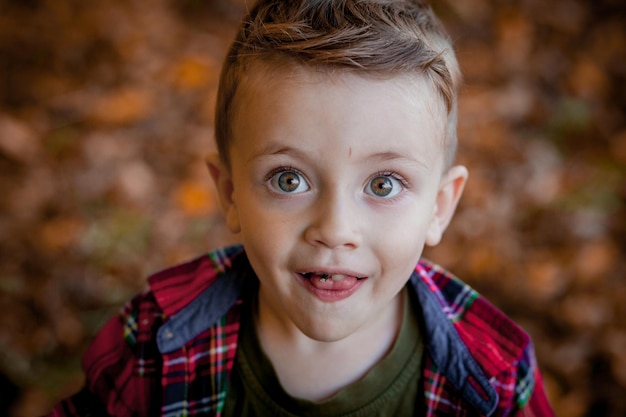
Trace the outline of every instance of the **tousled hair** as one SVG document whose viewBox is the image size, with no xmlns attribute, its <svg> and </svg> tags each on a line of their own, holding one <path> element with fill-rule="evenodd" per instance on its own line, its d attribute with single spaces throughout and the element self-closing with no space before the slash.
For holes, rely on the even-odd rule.
<svg viewBox="0 0 626 417">
<path fill-rule="evenodd" d="M 259 0 L 244 19 L 222 67 L 217 98 L 215 121 L 215 136 L 219 153 L 224 163 L 229 167 L 229 150 L 238 89 L 255 63 L 285 63 L 317 70 L 351 71 L 358 74 L 391 76 L 416 74 L 425 77 L 441 98 L 447 111 L 447 121 L 443 140 L 446 166 L 452 165 L 456 149 L 457 92 L 461 77 L 459 67 L 450 41 L 442 25 L 430 7 L 422 0 Z"/>
</svg>

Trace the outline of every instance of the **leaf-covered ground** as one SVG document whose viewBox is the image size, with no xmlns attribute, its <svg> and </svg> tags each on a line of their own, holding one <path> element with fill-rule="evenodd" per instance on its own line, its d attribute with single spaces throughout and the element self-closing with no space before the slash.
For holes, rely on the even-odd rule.
<svg viewBox="0 0 626 417">
<path fill-rule="evenodd" d="M 0 414 L 31 416 L 42 414 L 58 399 L 73 392 L 82 382 L 78 360 L 94 332 L 133 294 L 142 288 L 147 274 L 232 240 L 220 219 L 202 157 L 212 149 L 212 122 L 217 77 L 222 59 L 244 5 L 244 0 L 98 0 L 86 1 L 0 0 L 0 329 Z M 461 205 L 442 246 L 426 253 L 478 289 L 532 333 L 551 399 L 560 416 L 626 416 L 626 17 L 621 0 L 527 0 L 521 1 L 433 0 L 453 37 L 466 79 L 460 103 L 460 161 L 469 167 L 471 178 Z"/>
</svg>

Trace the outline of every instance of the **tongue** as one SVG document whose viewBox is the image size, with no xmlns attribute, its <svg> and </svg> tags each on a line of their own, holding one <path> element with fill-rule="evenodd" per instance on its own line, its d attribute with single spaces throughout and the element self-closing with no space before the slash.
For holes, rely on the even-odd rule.
<svg viewBox="0 0 626 417">
<path fill-rule="evenodd" d="M 337 291 L 342 290 L 346 290 L 352 288 L 357 282 L 357 278 L 353 276 L 346 276 L 342 280 L 334 281 L 330 276 L 323 277 L 319 275 L 314 275 L 309 278 L 311 283 L 315 288 L 325 290 L 333 290 Z"/>
</svg>

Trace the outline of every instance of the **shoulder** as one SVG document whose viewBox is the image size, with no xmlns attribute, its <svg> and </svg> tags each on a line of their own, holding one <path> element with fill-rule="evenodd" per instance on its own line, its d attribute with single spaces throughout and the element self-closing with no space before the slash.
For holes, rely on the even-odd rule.
<svg viewBox="0 0 626 417">
<path fill-rule="evenodd" d="M 244 261 L 245 255 L 242 245 L 234 245 L 217 249 L 190 261 L 168 268 L 150 276 L 148 280 L 150 293 L 166 317 L 172 316 L 182 310 L 216 282 L 221 277 L 234 273 L 248 262 Z"/>
<path fill-rule="evenodd" d="M 198 299 L 209 288 L 214 286 L 220 276 L 228 276 L 231 270 L 236 269 L 239 259 L 244 252 L 242 246 L 231 246 L 216 250 L 195 259 L 164 270 L 153 275 L 148 278 L 149 287 L 128 301 L 122 308 L 118 316 L 112 319 L 99 331 L 83 359 L 83 365 L 88 374 L 98 375 L 102 369 L 107 367 L 105 358 L 111 358 L 115 363 L 121 356 L 133 355 L 139 352 L 150 352 L 155 358 L 159 355 L 156 344 L 157 334 L 167 322 L 191 305 L 198 304 Z"/>
<path fill-rule="evenodd" d="M 531 341 L 529 335 L 509 317 L 453 274 L 436 264 L 425 260 L 421 260 L 416 270 L 428 285 L 428 289 L 438 300 L 447 317 L 453 324 L 459 334 L 472 353 L 480 359 L 484 355 L 487 362 L 492 363 L 494 367 L 504 367 L 520 358 Z"/>
<path fill-rule="evenodd" d="M 163 270 L 148 277 L 148 288 L 133 297 L 122 307 L 118 316 L 112 319 L 98 334 L 97 338 L 109 340 L 118 340 L 120 332 L 128 345 L 135 345 L 140 338 L 145 340 L 146 328 L 147 323 L 154 332 L 165 321 L 183 310 L 217 282 L 220 277 L 225 277 L 248 265 L 242 245 L 234 245 L 215 250 L 194 259 Z"/>
<path fill-rule="evenodd" d="M 446 327 L 456 334 L 469 353 L 499 394 L 499 406 L 503 406 L 503 402 L 508 402 L 509 406 L 522 407 L 528 402 L 537 382 L 538 372 L 534 355 L 534 350 L 530 336 L 510 318 L 453 274 L 438 265 L 422 259 L 416 268 L 422 294 L 421 303 L 428 299 L 431 305 L 431 317 L 424 317 L 426 322 L 432 319 L 433 304 L 439 312 L 440 321 L 446 322 L 436 324 L 440 329 Z M 427 328 L 433 324 L 426 323 Z"/>
<path fill-rule="evenodd" d="M 163 359 L 163 351 L 159 338 L 165 328 L 168 332 L 183 329 L 179 342 L 176 338 L 169 343 L 184 343 L 206 328 L 206 319 L 213 311 L 217 316 L 225 313 L 234 302 L 224 305 L 223 296 L 224 283 L 237 280 L 219 279 L 229 277 L 246 268 L 247 259 L 241 246 L 231 246 L 214 251 L 190 261 L 164 270 L 148 277 L 149 287 L 126 303 L 118 316 L 113 318 L 98 332 L 84 356 L 82 362 L 86 378 L 86 386 L 106 407 L 116 410 L 116 415 L 152 415 L 152 407 L 160 403 L 144 396 L 156 392 L 161 383 L 161 366 Z M 207 295 L 213 295 L 213 303 L 207 302 Z"/>
</svg>

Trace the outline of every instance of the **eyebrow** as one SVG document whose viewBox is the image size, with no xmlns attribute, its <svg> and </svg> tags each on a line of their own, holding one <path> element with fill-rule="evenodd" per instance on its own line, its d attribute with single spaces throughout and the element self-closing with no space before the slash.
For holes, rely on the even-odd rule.
<svg viewBox="0 0 626 417">
<path fill-rule="evenodd" d="M 370 158 L 378 159 L 382 161 L 397 161 L 404 162 L 415 163 L 426 169 L 430 168 L 423 158 L 417 158 L 410 155 L 409 156 L 392 151 L 386 151 L 382 152 L 378 152 L 368 156 Z"/>
<path fill-rule="evenodd" d="M 283 155 L 287 155 L 294 156 L 300 158 L 305 158 L 306 153 L 290 146 L 277 143 L 269 143 L 263 147 L 258 150 L 254 152 L 247 158 L 246 163 L 247 164 L 258 158 L 268 156 Z"/>
<path fill-rule="evenodd" d="M 296 148 L 286 145 L 275 143 L 270 143 L 252 154 L 246 161 L 247 164 L 258 158 L 267 156 L 284 155 L 292 156 L 301 159 L 307 159 L 307 153 Z M 392 151 L 381 151 L 366 156 L 366 159 L 376 159 L 382 161 L 396 161 L 414 163 L 426 169 L 430 169 L 429 165 L 422 159 Z"/>
</svg>

